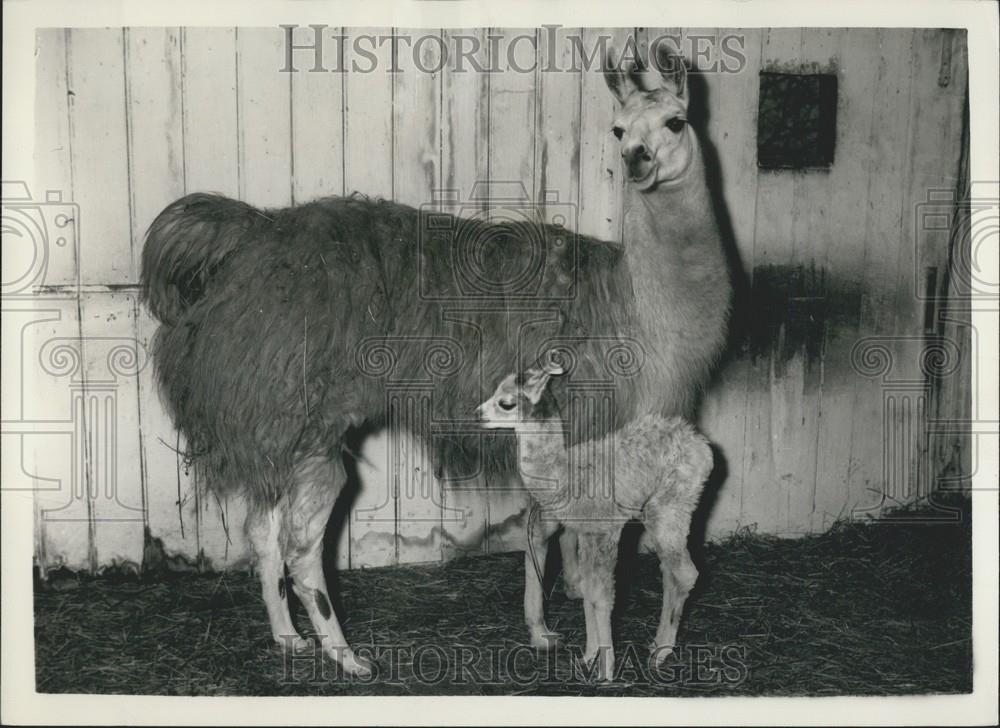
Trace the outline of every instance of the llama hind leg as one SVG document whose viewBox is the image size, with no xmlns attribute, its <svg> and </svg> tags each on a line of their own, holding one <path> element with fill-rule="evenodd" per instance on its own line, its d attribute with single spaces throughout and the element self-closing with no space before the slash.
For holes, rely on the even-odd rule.
<svg viewBox="0 0 1000 728">
<path fill-rule="evenodd" d="M 304 605 L 325 652 L 340 663 L 348 674 L 370 675 L 370 668 L 358 660 L 348 644 L 333 609 L 322 565 L 323 538 L 329 517 L 337 497 L 345 484 L 346 476 L 341 462 L 321 457 L 311 457 L 301 462 L 297 468 L 284 513 L 284 529 L 286 544 L 286 558 L 296 594 Z"/>
<path fill-rule="evenodd" d="M 662 516 L 649 524 L 652 537 L 660 559 L 663 584 L 663 600 L 660 619 L 652 648 L 657 665 L 661 662 L 675 649 L 677 632 L 687 598 L 697 579 L 698 571 L 690 557 L 686 543 L 689 527 L 688 522 L 666 516 Z"/>
<path fill-rule="evenodd" d="M 256 565 L 261 583 L 262 593 L 269 619 L 273 638 L 278 645 L 285 649 L 300 650 L 308 644 L 298 633 L 291 619 L 288 605 L 280 536 L 281 522 L 280 507 L 276 508 L 252 509 L 246 523 L 246 532 L 257 559 Z"/>
<path fill-rule="evenodd" d="M 565 528 L 560 536 L 560 549 L 562 557 L 565 592 L 568 599 L 581 599 L 582 595 L 580 591 L 578 581 L 579 577 L 578 538 L 575 532 Z"/>
</svg>

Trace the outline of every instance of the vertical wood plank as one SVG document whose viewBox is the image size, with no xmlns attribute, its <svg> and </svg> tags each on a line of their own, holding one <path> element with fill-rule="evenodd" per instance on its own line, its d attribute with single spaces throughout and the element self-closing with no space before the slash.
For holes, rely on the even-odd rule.
<svg viewBox="0 0 1000 728">
<path fill-rule="evenodd" d="M 40 300 L 35 310 L 21 314 L 5 313 L 6 325 L 20 327 L 22 392 L 18 418 L 23 432 L 21 443 L 25 487 L 32 487 L 41 529 L 37 556 L 40 568 L 47 570 L 63 566 L 72 570 L 89 571 L 95 568 L 91 505 L 88 495 L 83 449 L 85 420 L 83 409 L 77 399 L 83 384 L 83 364 L 78 303 L 74 298 Z M 5 414 L 13 403 L 5 401 Z"/>
<path fill-rule="evenodd" d="M 745 57 L 745 65 L 738 70 L 736 60 L 723 52 L 719 58 L 720 70 L 710 81 L 708 142 L 716 148 L 722 174 L 721 187 L 737 248 L 745 266 L 753 261 L 754 228 L 756 217 L 756 195 L 758 176 L 756 165 L 756 129 L 762 46 L 764 31 L 757 29 L 721 28 L 717 31 L 720 39 L 738 35 L 743 36 L 742 52 Z"/>
<path fill-rule="evenodd" d="M 74 198 L 81 208 L 80 231 L 80 270 L 82 283 L 120 284 L 133 283 L 137 280 L 136 255 L 131 239 L 131 214 L 129 197 L 128 152 L 126 128 L 123 31 L 119 29 L 88 29 L 71 30 L 68 51 L 73 174 L 75 181 Z"/>
<path fill-rule="evenodd" d="M 825 366 L 823 350 L 815 351 L 806 343 L 798 351 L 782 383 L 783 409 L 779 441 L 775 449 L 776 464 L 785 492 L 787 515 L 786 531 L 790 534 L 807 533 L 811 528 L 816 486 L 819 430 L 822 407 L 823 377 Z M 791 262 L 800 278 L 793 294 L 798 300 L 788 300 L 788 315 L 804 327 L 822 325 L 814 321 L 804 321 L 796 309 L 810 306 L 808 299 L 831 301 L 843 293 L 827 291 L 828 282 L 821 273 L 827 251 L 834 246 L 847 244 L 832 224 L 830 201 L 835 188 L 831 170 L 807 170 L 795 175 L 791 212 L 793 249 Z M 840 30 L 828 28 L 803 28 L 798 59 L 801 69 L 821 73 L 835 72 L 839 65 Z M 848 124 L 862 121 L 837 117 L 838 141 Z M 846 105 L 840 105 L 837 112 L 846 109 Z"/>
<path fill-rule="evenodd" d="M 441 175 L 443 192 L 461 204 L 464 215 L 475 214 L 478 206 L 470 198 L 476 183 L 488 181 L 489 99 L 491 76 L 485 70 L 489 63 L 485 29 L 454 29 L 442 31 L 442 37 L 449 48 L 461 49 L 470 56 L 448 64 L 442 71 L 441 133 Z M 489 501 L 486 496 L 486 484 L 482 478 L 453 481 L 445 463 L 446 481 L 443 488 L 442 529 L 442 553 L 444 558 L 483 552 L 486 546 Z"/>
<path fill-rule="evenodd" d="M 950 246 L 949 273 L 948 284 L 940 286 L 937 294 L 948 298 L 937 303 L 937 315 L 944 321 L 937 329 L 958 346 L 960 366 L 955 374 L 943 378 L 933 394 L 934 401 L 930 416 L 937 420 L 971 421 L 977 418 L 981 397 L 973 402 L 971 391 L 975 351 L 970 312 L 966 310 L 967 292 L 973 284 L 972 276 L 959 261 L 968 255 L 973 243 L 971 236 L 963 232 L 956 236 L 956 245 L 944 246 L 943 257 Z M 971 475 L 979 464 L 972 435 L 968 433 L 951 433 L 947 435 L 937 434 L 931 443 L 932 484 L 945 492 L 971 488 Z M 969 180 L 969 122 L 966 114 L 960 162 L 958 166 L 958 199 L 981 199 L 988 196 L 997 197 L 997 185 Z M 962 87 L 968 83 L 967 31 L 957 30 L 949 39 L 952 52 L 951 83 Z M 973 223 L 975 213 L 957 213 L 952 224 L 956 228 Z M 982 393 L 987 385 L 982 384 L 977 391 Z"/>
<path fill-rule="evenodd" d="M 63 201 L 70 203 L 72 190 L 71 146 L 68 90 L 67 83 L 67 31 L 60 29 L 38 29 L 36 37 L 36 74 L 34 176 L 33 186 L 29 191 L 34 199 L 45 201 L 49 190 L 61 194 Z M 46 285 L 66 285 L 78 282 L 78 236 L 74 236 L 61 246 L 56 244 L 57 236 L 50 235 L 46 247 L 47 258 L 43 281 Z"/>
<path fill-rule="evenodd" d="M 755 525 L 763 532 L 782 532 L 787 526 L 787 490 L 776 467 L 775 451 L 781 446 L 783 394 L 787 385 L 781 381 L 785 376 L 782 347 L 780 343 L 762 351 L 751 345 L 751 363 L 746 401 L 747 415 L 743 471 L 744 488 L 742 522 Z M 755 304 L 760 288 L 768 284 L 767 267 L 788 264 L 793 254 L 792 220 L 788 212 L 793 200 L 794 180 L 789 172 L 759 169 L 754 234 L 753 283 Z M 797 29 L 772 29 L 763 32 L 761 59 L 762 69 L 789 64 L 797 60 L 801 43 L 801 31 Z M 776 332 L 779 343 L 783 334 Z"/>
<path fill-rule="evenodd" d="M 925 371 L 925 352 L 935 344 L 927 339 L 926 332 L 936 330 L 935 304 L 925 305 L 927 280 L 932 275 L 939 281 L 947 264 L 949 230 L 933 230 L 916 217 L 921 205 L 930 201 L 943 199 L 948 204 L 954 204 L 960 164 L 965 86 L 964 69 L 955 67 L 956 55 L 953 51 L 954 30 L 921 29 L 914 32 L 911 139 L 908 154 L 907 198 L 900 212 L 902 233 L 895 303 L 896 317 L 896 364 L 892 372 L 894 378 L 930 384 L 930 378 Z M 911 398 L 915 406 L 911 415 L 901 407 L 893 424 L 894 442 L 902 449 L 898 470 L 886 488 L 891 496 L 888 507 L 926 497 L 932 485 L 927 438 L 926 392 Z M 952 77 L 946 86 L 940 82 L 943 62 Z"/>
<path fill-rule="evenodd" d="M 393 89 L 393 186 L 396 201 L 418 208 L 431 200 L 431 194 L 441 186 L 440 160 L 441 154 L 440 122 L 441 110 L 441 74 L 437 69 L 441 62 L 439 32 L 426 29 L 395 29 L 394 34 L 398 47 L 398 62 L 399 72 L 392 75 Z"/>
<path fill-rule="evenodd" d="M 185 192 L 216 192 L 233 197 L 240 196 L 238 124 L 236 31 L 231 28 L 184 28 L 182 34 L 183 89 L 182 94 Z"/>
<path fill-rule="evenodd" d="M 82 384 L 83 362 L 80 340 L 79 302 L 76 298 L 37 300 L 35 310 L 22 315 L 5 312 L 5 327 L 19 325 L 21 396 L 17 418 L 26 434 L 21 436 L 23 471 L 33 490 L 38 529 L 36 536 L 36 560 L 43 573 L 58 566 L 84 571 L 95 568 L 91 509 L 86 490 L 82 447 L 82 408 L 76 407 L 71 379 Z M 40 29 L 36 36 L 36 120 L 34 190 L 28 190 L 35 199 L 45 200 L 47 189 L 59 193 L 67 204 L 74 201 L 73 117 L 69 69 L 72 59 L 70 30 Z M 75 231 L 68 246 L 54 246 L 51 235 L 46 240 L 48 259 L 43 282 L 54 285 L 79 283 L 79 208 L 67 208 L 75 219 L 73 223 Z M 11 376 L 8 351 L 5 356 L 5 375 Z M 5 419 L 12 403 L 4 400 Z"/>
<path fill-rule="evenodd" d="M 904 180 L 907 173 L 907 141 L 910 135 L 909 127 L 913 122 L 910 112 L 913 30 L 881 29 L 878 34 L 880 60 L 876 80 L 870 148 L 870 156 L 879 163 L 872 167 L 868 185 L 868 201 L 865 218 L 865 248 L 863 256 L 863 297 L 858 329 L 858 338 L 891 335 L 895 325 L 895 289 L 884 282 L 897 279 L 899 248 L 903 239 L 899 217 L 904 204 Z M 858 377 L 855 385 L 851 434 L 851 455 L 848 465 L 848 494 L 845 515 L 861 515 L 870 508 L 878 508 L 883 477 L 883 385 L 879 379 Z"/>
<path fill-rule="evenodd" d="M 598 54 L 588 66 L 579 52 L 576 60 L 583 68 L 581 80 L 580 163 L 580 233 L 610 239 L 620 239 L 624 185 L 624 180 L 618 144 L 611 131 L 618 104 L 606 86 L 602 71 L 603 61 Z M 620 56 L 630 29 L 585 28 L 582 34 L 583 49 L 589 53 L 598 45 L 600 36 L 608 36 Z"/>
<path fill-rule="evenodd" d="M 391 72 L 391 47 L 388 41 L 380 42 L 379 37 L 389 36 L 390 29 L 357 28 L 346 30 L 345 74 L 345 135 L 344 157 L 345 191 L 349 194 L 355 190 L 373 197 L 393 198 L 393 82 Z M 393 564 L 396 555 L 395 526 L 396 498 L 386 466 L 388 459 L 388 439 L 383 432 L 365 440 L 357 469 L 361 486 L 349 516 L 350 564 L 352 568 Z"/>
<path fill-rule="evenodd" d="M 389 29 L 356 28 L 347 31 L 345 62 L 346 67 L 345 164 L 345 191 L 349 194 L 355 190 L 371 196 L 393 198 L 393 169 L 392 158 L 393 146 L 392 77 L 389 72 L 391 53 L 389 41 L 380 42 L 379 36 L 385 37 L 390 33 Z"/>
<path fill-rule="evenodd" d="M 128 125 L 133 247 L 140 253 L 146 229 L 163 207 L 184 194 L 183 95 L 181 33 L 180 29 L 127 29 L 125 33 Z M 136 379 L 136 393 L 138 448 L 135 461 L 142 479 L 146 509 L 145 525 L 150 535 L 164 539 L 163 547 L 171 552 L 184 553 L 172 540 L 176 512 L 171 506 L 174 483 L 164 484 L 160 458 L 154 458 L 154 480 L 150 482 L 149 447 L 165 450 L 171 457 L 173 470 L 177 470 L 176 455 L 157 440 L 149 441 L 153 430 L 170 442 L 172 428 L 156 397 L 148 397 L 153 362 L 146 360 Z M 134 324 L 138 354 L 148 356 L 149 320 L 132 299 Z M 193 562 L 197 555 L 197 548 L 192 548 L 189 557 Z M 193 527 L 190 541 L 196 541 Z"/>
<path fill-rule="evenodd" d="M 441 80 L 439 31 L 424 29 L 396 29 L 399 73 L 393 75 L 393 188 L 396 201 L 420 208 L 432 202 L 434 193 L 441 188 L 440 168 L 441 154 L 440 122 Z M 397 562 L 404 563 L 438 561 L 441 557 L 441 530 L 442 508 L 441 483 L 435 478 L 430 454 L 419 439 L 399 432 L 392 435 L 399 470 L 393 474 L 398 484 L 396 539 Z M 418 392 L 402 394 L 397 403 L 401 422 L 406 422 L 411 432 L 427 432 L 429 443 L 431 428 L 431 403 L 428 393 Z"/>
<path fill-rule="evenodd" d="M 811 531 L 826 531 L 837 519 L 846 516 L 855 389 L 859 376 L 851 364 L 851 350 L 857 340 L 861 293 L 865 274 L 863 266 L 866 246 L 866 214 L 858 214 L 868 206 L 872 170 L 879 162 L 870 153 L 880 66 L 879 33 L 876 29 L 849 29 L 841 32 L 838 66 L 838 88 L 837 133 L 834 164 L 829 173 L 829 190 L 821 193 L 829 206 L 822 233 L 824 247 L 818 251 L 818 262 L 828 274 L 826 296 L 835 309 L 839 302 L 845 311 L 826 322 L 823 349 L 820 416 L 818 421 L 813 512 L 811 516 Z"/>
<path fill-rule="evenodd" d="M 96 561 L 100 568 L 117 566 L 136 570 L 142 562 L 145 507 L 141 469 L 138 386 L 136 375 L 142 361 L 136 349 L 135 293 L 83 293 L 81 300 L 81 330 L 83 339 L 84 375 L 86 385 L 84 406 L 87 477 L 91 489 L 90 496 L 94 526 L 94 548 Z"/>
<path fill-rule="evenodd" d="M 534 199 L 535 123 L 535 98 L 537 67 L 537 40 L 535 29 L 504 29 L 492 28 L 491 33 L 499 39 L 489 48 L 497 53 L 490 61 L 500 71 L 491 78 L 489 101 L 489 177 L 491 183 L 500 184 L 514 183 L 524 185 L 529 200 Z"/>
<path fill-rule="evenodd" d="M 574 50 L 567 36 L 580 34 L 581 29 L 556 28 L 551 31 L 543 30 L 538 31 L 538 59 L 539 67 L 536 95 L 536 132 L 534 198 L 537 203 L 544 204 L 546 199 L 560 203 L 571 203 L 574 213 L 566 224 L 574 230 L 578 230 L 580 179 L 580 129 L 581 73 L 571 71 Z"/>
<path fill-rule="evenodd" d="M 331 38 L 342 35 L 342 28 L 330 28 L 323 34 L 325 71 L 313 72 L 309 64 L 300 65 L 296 63 L 297 71 L 291 74 L 292 112 L 292 164 L 294 171 L 292 196 L 295 203 L 302 203 L 321 196 L 344 194 L 344 92 L 345 74 L 336 70 L 343 67 L 342 48 Z M 293 42 L 302 45 L 314 42 L 311 28 L 298 27 L 293 30 Z"/>
<path fill-rule="evenodd" d="M 724 234 L 731 234 L 737 259 L 731 260 L 731 265 L 739 267 L 738 275 L 749 277 L 752 264 L 757 190 L 756 147 L 756 126 L 762 31 L 755 29 L 718 28 L 717 33 L 720 44 L 725 37 L 741 35 L 745 66 L 737 68 L 735 60 L 720 52 L 718 71 L 705 77 L 708 94 L 708 133 L 701 133 L 702 149 L 710 177 L 714 173 L 718 176 L 713 194 L 721 194 L 728 221 L 720 219 Z M 744 443 L 748 414 L 746 407 L 750 361 L 745 351 L 732 351 L 702 403 L 701 426 L 720 452 L 721 483 L 706 529 L 708 538 L 722 537 L 742 525 Z M 741 326 L 741 311 L 735 310 L 731 326 Z M 735 301 L 734 306 L 745 306 L 747 301 Z"/>
<path fill-rule="evenodd" d="M 506 29 L 493 28 L 490 32 L 497 40 L 490 43 L 491 66 L 500 70 L 491 77 L 489 97 L 489 131 L 488 154 L 490 194 L 499 194 L 503 198 L 490 201 L 490 208 L 498 210 L 501 219 L 510 205 L 505 199 L 524 194 L 527 203 L 535 199 L 535 172 L 537 45 L 536 31 L 532 29 Z M 519 515 L 527 511 L 529 499 L 517 476 L 506 478 L 492 478 L 487 485 L 489 527 L 487 531 L 487 550 L 492 553 L 525 548 L 524 524 Z"/>
<path fill-rule="evenodd" d="M 489 106 L 491 75 L 485 71 L 490 61 L 486 38 L 487 32 L 483 29 L 456 29 L 442 31 L 442 37 L 448 47 L 460 47 L 469 52 L 469 58 L 449 63 L 442 72 L 441 160 L 442 180 L 445 189 L 452 191 L 460 201 L 468 201 L 475 183 L 488 179 L 489 149 Z"/>
<path fill-rule="evenodd" d="M 240 198 L 251 204 L 266 207 L 287 206 L 291 200 L 291 74 L 281 72 L 285 52 L 283 31 L 278 28 L 241 28 L 236 31 L 237 46 L 240 165 Z"/>
<path fill-rule="evenodd" d="M 132 213 L 132 243 L 138 260 L 146 229 L 161 210 L 184 193 L 183 114 L 180 45 L 180 30 L 173 28 L 125 29 L 126 50 L 127 106 L 129 153 L 129 173 Z"/>
</svg>

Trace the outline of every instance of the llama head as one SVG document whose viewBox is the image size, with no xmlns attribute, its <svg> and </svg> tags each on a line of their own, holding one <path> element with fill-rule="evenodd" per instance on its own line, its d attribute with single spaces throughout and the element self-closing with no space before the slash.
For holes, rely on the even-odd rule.
<svg viewBox="0 0 1000 728">
<path fill-rule="evenodd" d="M 619 103 L 611 132 L 618 138 L 629 181 L 640 190 L 649 190 L 662 183 L 678 179 L 686 172 L 693 155 L 695 141 L 687 123 L 687 74 L 684 60 L 669 49 L 662 40 L 653 44 L 651 55 L 652 68 L 648 68 L 634 56 L 615 61 L 613 49 L 609 49 L 605 61 L 604 74 L 607 85 Z"/>
<path fill-rule="evenodd" d="M 561 375 L 564 371 L 561 365 L 550 357 L 544 364 L 530 368 L 521 373 L 509 375 L 502 380 L 491 397 L 475 409 L 475 413 L 482 427 L 488 429 L 517 429 L 520 425 L 559 418 L 558 408 L 554 398 L 547 386 L 552 376 Z"/>
</svg>

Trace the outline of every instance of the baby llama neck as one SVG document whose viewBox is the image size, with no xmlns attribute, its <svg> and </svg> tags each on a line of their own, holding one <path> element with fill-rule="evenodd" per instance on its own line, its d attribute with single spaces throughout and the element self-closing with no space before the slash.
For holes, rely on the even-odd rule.
<svg viewBox="0 0 1000 728">
<path fill-rule="evenodd" d="M 560 500 L 562 491 L 566 485 L 565 481 L 568 467 L 568 458 L 564 428 L 561 419 L 555 418 L 546 420 L 526 422 L 516 430 L 519 468 L 524 485 L 534 499 L 542 505 Z"/>
</svg>

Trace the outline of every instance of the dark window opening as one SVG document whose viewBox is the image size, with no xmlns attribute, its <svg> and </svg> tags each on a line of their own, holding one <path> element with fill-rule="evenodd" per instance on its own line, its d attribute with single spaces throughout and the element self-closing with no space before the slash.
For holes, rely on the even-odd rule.
<svg viewBox="0 0 1000 728">
<path fill-rule="evenodd" d="M 836 133 L 837 77 L 831 74 L 794 74 L 762 72 L 760 78 L 757 141 L 758 166 L 766 168 L 793 168 L 828 167 L 833 164 Z"/>
</svg>

